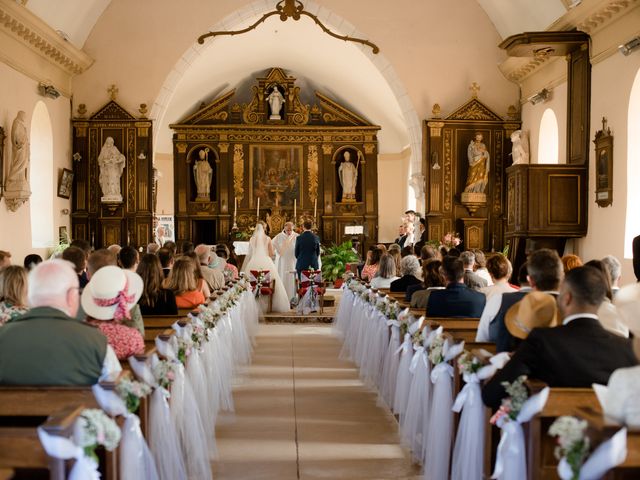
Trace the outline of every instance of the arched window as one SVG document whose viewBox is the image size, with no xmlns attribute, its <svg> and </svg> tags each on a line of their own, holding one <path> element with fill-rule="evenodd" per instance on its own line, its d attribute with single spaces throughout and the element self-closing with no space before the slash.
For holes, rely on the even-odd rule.
<svg viewBox="0 0 640 480">
<path fill-rule="evenodd" d="M 33 112 L 30 131 L 30 186 L 31 190 L 30 205 L 30 212 L 32 239 L 32 248 L 39 248 L 50 247 L 55 244 L 54 237 L 53 210 L 54 197 L 53 184 L 53 136 L 50 118 L 46 105 L 42 101 L 38 101 Z"/>
<path fill-rule="evenodd" d="M 632 258 L 632 241 L 634 237 L 640 235 L 640 216 L 637 209 L 640 205 L 640 192 L 637 185 L 638 178 L 640 178 L 640 68 L 636 75 L 631 91 L 629 102 L 628 116 L 627 151 L 627 196 L 626 213 L 624 258 Z"/>
<path fill-rule="evenodd" d="M 555 114 L 553 110 L 548 107 L 544 112 L 540 123 L 538 149 L 537 162 L 541 164 L 558 164 L 559 150 L 559 143 L 558 122 Z"/>
</svg>

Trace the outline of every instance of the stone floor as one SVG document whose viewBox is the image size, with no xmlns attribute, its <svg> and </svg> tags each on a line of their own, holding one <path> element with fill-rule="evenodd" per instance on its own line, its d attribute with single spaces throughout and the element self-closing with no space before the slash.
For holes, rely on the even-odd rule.
<svg viewBox="0 0 640 480">
<path fill-rule="evenodd" d="M 214 477 L 218 479 L 279 479 L 283 480 L 342 479 L 348 480 L 419 479 L 419 469 L 411 463 L 408 452 L 399 445 L 396 422 L 389 410 L 376 405 L 377 395 L 364 387 L 353 364 L 338 359 L 341 345 L 332 335 L 329 325 L 293 325 L 261 324 L 253 363 L 239 379 L 234 389 L 236 414 L 224 414 L 220 417 L 216 435 L 220 459 L 213 464 Z"/>
</svg>

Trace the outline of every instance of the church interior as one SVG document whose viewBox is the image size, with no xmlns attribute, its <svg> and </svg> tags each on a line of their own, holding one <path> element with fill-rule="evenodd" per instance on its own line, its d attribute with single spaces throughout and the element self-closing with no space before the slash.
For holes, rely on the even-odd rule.
<svg viewBox="0 0 640 480">
<path fill-rule="evenodd" d="M 225 313 L 205 343 L 228 342 L 222 354 L 202 346 L 198 368 L 183 362 L 205 429 L 204 465 L 185 461 L 182 473 L 158 462 L 155 476 L 141 467 L 133 477 L 111 453 L 99 453 L 103 478 L 465 479 L 471 478 L 560 478 L 545 433 L 556 417 L 578 413 L 603 444 L 619 430 L 602 418 L 594 391 L 569 392 L 529 385 L 529 394 L 550 395 L 522 436 L 528 448 L 524 467 L 504 453 L 497 425 L 474 443 L 460 427 L 474 425 L 463 413 L 450 413 L 457 394 L 472 382 L 454 353 L 457 340 L 491 353 L 505 352 L 480 331 L 488 309 L 453 316 L 432 314 L 433 292 L 420 313 L 409 296 L 365 276 L 373 255 L 383 256 L 411 230 L 419 246 L 449 247 L 452 240 L 488 259 L 505 254 L 510 284 L 517 284 L 519 271 L 539 249 L 587 260 L 615 257 L 621 271 L 612 288 L 640 282 L 640 188 L 640 0 L 473 0 L 443 1 L 317 0 L 0 0 L 0 253 L 17 266 L 31 253 L 48 260 L 77 239 L 96 252 L 117 245 L 152 254 L 166 243 L 221 246 L 245 258 L 244 278 L 212 288 L 204 296 L 209 306 L 223 301 Z M 295 233 L 314 232 L 324 254 L 350 240 L 355 250 L 343 285 L 316 285 L 313 275 L 332 259 L 316 254 L 318 263 L 285 267 L 287 298 L 320 295 L 320 310 L 277 312 L 278 281 L 262 283 L 266 265 L 255 260 L 263 222 L 267 242 L 283 257 L 277 235 L 292 221 Z M 148 323 L 143 312 L 145 355 L 169 359 L 167 330 L 214 328 L 208 324 Z M 607 478 L 639 478 L 640 422 L 625 429 L 628 453 Z M 24 478 L 10 456 L 29 457 L 14 448 L 0 455 L 0 478 Z M 187 419 L 174 431 L 183 452 L 197 447 Z M 441 361 L 418 363 L 418 356 L 445 337 Z M 432 378 L 440 362 L 449 366 L 449 393 Z M 427 287 L 427 268 L 415 247 L 416 277 Z M 0 352 L 0 397 L 20 399 L 4 379 Z M 398 279 L 412 268 L 402 253 L 393 265 Z M 457 450 L 479 445 L 476 467 Z M 150 432 L 150 453 L 172 451 L 168 441 L 160 445 Z M 141 415 L 144 437 L 159 417 L 145 413 Z M 562 301 L 565 285 L 540 286 Z M 617 319 L 639 315 L 620 301 Z M 633 340 L 635 327 L 631 320 L 622 329 Z M 428 389 L 411 384 L 419 375 Z M 214 372 L 205 362 L 226 364 Z M 0 419 L 17 415 L 5 407 Z M 226 393 L 205 397 L 219 386 Z M 569 408 L 587 396 L 591 403 Z M 426 441 L 443 432 L 443 442 Z M 448 282 L 444 255 L 440 269 Z M 6 427 L 0 420 L 0 446 Z"/>
</svg>

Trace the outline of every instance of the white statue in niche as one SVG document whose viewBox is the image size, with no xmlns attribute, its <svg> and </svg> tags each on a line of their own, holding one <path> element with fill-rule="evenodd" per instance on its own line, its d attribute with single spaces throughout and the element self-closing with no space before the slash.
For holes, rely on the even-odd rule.
<svg viewBox="0 0 640 480">
<path fill-rule="evenodd" d="M 273 86 L 273 88 L 267 99 L 269 103 L 271 112 L 269 119 L 272 120 L 281 120 L 280 112 L 285 102 L 285 99 L 277 87 L 278 86 Z"/>
<path fill-rule="evenodd" d="M 193 167 L 195 183 L 196 183 L 197 195 L 198 199 L 205 200 L 209 200 L 210 196 L 210 190 L 213 177 L 213 170 L 208 160 L 209 148 L 199 150 L 199 159 L 195 162 Z"/>
<path fill-rule="evenodd" d="M 25 122 L 26 115 L 24 111 L 19 111 L 12 125 L 11 135 L 12 145 L 12 160 L 8 167 L 5 185 L 5 200 L 10 211 L 16 211 L 21 205 L 27 201 L 31 194 L 29 184 L 30 143 Z"/>
<path fill-rule="evenodd" d="M 512 154 L 513 164 L 529 164 L 529 157 L 528 138 L 525 132 L 521 130 L 516 130 L 511 134 L 512 150 Z"/>
<path fill-rule="evenodd" d="M 343 159 L 338 169 L 338 173 L 342 189 L 342 202 L 356 202 L 356 193 L 358 174 L 358 165 L 360 160 L 359 158 L 357 164 L 353 164 L 350 159 L 351 154 L 347 149 L 343 154 Z"/>
<path fill-rule="evenodd" d="M 100 200 L 103 202 L 122 202 L 120 181 L 126 162 L 126 158 L 118 149 L 115 145 L 113 137 L 107 137 L 98 157 L 98 162 L 100 170 L 99 181 L 103 195 Z"/>
</svg>

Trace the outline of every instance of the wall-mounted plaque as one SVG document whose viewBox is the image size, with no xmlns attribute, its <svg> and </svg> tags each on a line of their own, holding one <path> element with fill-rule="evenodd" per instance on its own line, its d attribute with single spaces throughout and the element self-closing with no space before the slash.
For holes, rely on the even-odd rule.
<svg viewBox="0 0 640 480">
<path fill-rule="evenodd" d="M 613 198 L 613 139 L 610 128 L 607 127 L 607 120 L 603 117 L 602 121 L 603 125 L 602 130 L 597 131 L 594 139 L 595 149 L 595 181 L 596 189 L 595 193 L 596 199 L 596 203 L 601 207 L 606 207 L 612 204 Z"/>
</svg>

